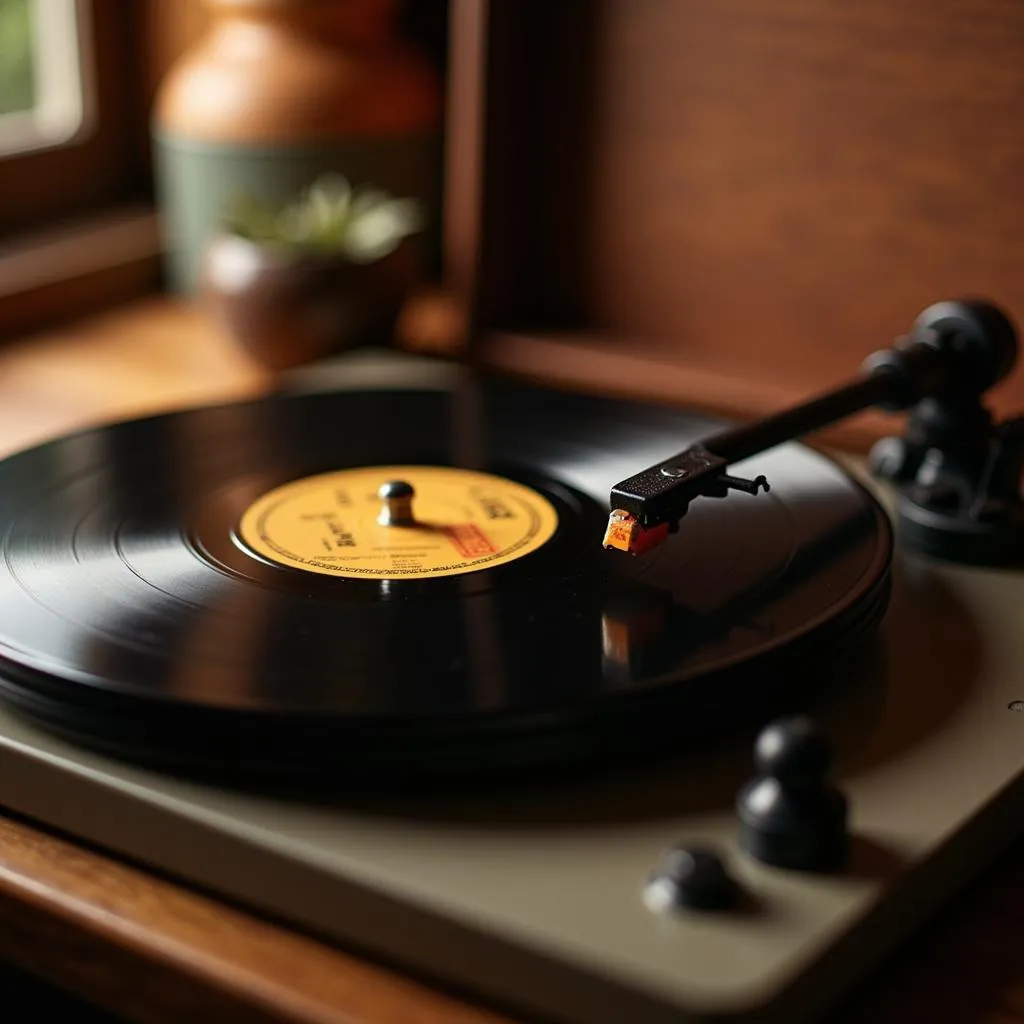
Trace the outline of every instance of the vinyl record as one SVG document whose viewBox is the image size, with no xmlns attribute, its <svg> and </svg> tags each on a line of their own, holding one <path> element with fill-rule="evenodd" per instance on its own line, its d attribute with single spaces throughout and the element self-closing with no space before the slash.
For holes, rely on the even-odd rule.
<svg viewBox="0 0 1024 1024">
<path fill-rule="evenodd" d="M 375 387 L 291 395 L 128 422 L 54 441 L 0 463 L 0 518 L 5 556 L 0 568 L 0 695 L 38 723 L 88 745 L 163 767 L 228 775 L 406 779 L 646 752 L 728 724 L 740 707 L 769 707 L 797 674 L 860 638 L 879 621 L 887 601 L 891 543 L 887 519 L 874 500 L 831 460 L 801 445 L 787 444 L 741 467 L 769 478 L 772 492 L 697 501 L 667 543 L 638 559 L 601 548 L 609 490 L 617 481 L 709 434 L 718 424 L 671 410 L 462 375 L 449 387 Z M 411 521 L 377 493 L 388 482 L 413 488 Z"/>
</svg>

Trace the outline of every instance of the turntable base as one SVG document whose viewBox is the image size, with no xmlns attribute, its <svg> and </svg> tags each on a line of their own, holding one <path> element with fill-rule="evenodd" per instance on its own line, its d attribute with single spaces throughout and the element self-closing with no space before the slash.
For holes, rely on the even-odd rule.
<svg viewBox="0 0 1024 1024">
<path fill-rule="evenodd" d="M 557 786 L 512 789 L 483 798 L 425 797 L 334 804 L 228 791 L 138 769 L 71 747 L 3 712 L 0 716 L 0 802 L 25 814 L 254 907 L 524 1011 L 567 1022 L 716 1020 L 731 1015 L 790 1022 L 811 1019 L 1016 835 L 1024 798 L 1024 716 L 1008 709 L 1024 690 L 1019 671 L 1024 643 L 1012 612 L 1024 598 L 1024 580 L 1010 572 L 942 567 L 902 560 L 882 638 L 886 664 L 877 668 L 880 700 L 846 708 L 854 744 L 840 743 L 839 780 L 852 801 L 853 859 L 843 874 L 815 876 L 767 869 L 737 852 L 730 793 L 735 779 L 750 774 L 747 738 L 710 758 Z M 680 840 L 720 844 L 751 900 L 740 913 L 667 918 L 650 912 L 641 899 L 644 884 L 661 851 Z"/>
<path fill-rule="evenodd" d="M 1017 619 L 1024 597 L 1024 573 L 943 565 L 900 555 L 896 560 L 892 600 L 876 644 L 865 641 L 845 680 L 822 678 L 823 718 L 837 740 L 838 781 L 851 802 L 852 858 L 841 873 L 812 875 L 760 866 L 739 851 L 732 798 L 751 773 L 750 734 L 652 765 L 563 780 L 535 780 L 470 793 L 327 799 L 323 794 L 232 790 L 135 767 L 67 743 L 0 708 L 0 805 L 254 909 L 511 1009 L 514 1014 L 570 1024 L 736 1020 L 798 1024 L 822 1012 L 1018 835 L 1024 807 L 1024 716 L 1011 708 L 1024 699 L 1024 634 Z M 746 895 L 738 909 L 728 913 L 655 914 L 643 903 L 644 884 L 666 848 L 682 842 L 719 847 Z M 330 386 L 329 375 L 318 369 L 310 386 Z"/>
</svg>

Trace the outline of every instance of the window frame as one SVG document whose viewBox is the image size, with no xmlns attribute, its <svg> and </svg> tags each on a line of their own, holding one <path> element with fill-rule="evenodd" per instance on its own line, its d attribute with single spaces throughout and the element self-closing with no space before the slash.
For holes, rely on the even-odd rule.
<svg viewBox="0 0 1024 1024">
<path fill-rule="evenodd" d="M 0 336 L 22 333 L 158 287 L 160 242 L 153 205 L 152 166 L 149 151 L 149 109 L 152 93 L 146 33 L 152 0 L 75 0 L 82 39 L 81 51 L 88 88 L 82 127 L 63 143 L 0 156 L 0 267 Z M 108 244 L 111 223 L 131 223 L 132 246 L 124 246 L 125 228 L 116 231 L 117 245 Z M 39 255 L 55 245 L 62 254 L 77 253 L 78 257 L 48 264 Z"/>
<path fill-rule="evenodd" d="M 81 129 L 63 143 L 0 156 L 0 240 L 7 240 L 21 231 L 34 230 L 65 218 L 85 215 L 113 203 L 148 196 L 150 178 L 146 136 L 147 117 L 144 85 L 139 60 L 139 18 L 143 4 L 124 4 L 122 0 L 75 0 L 81 32 L 83 61 L 91 66 L 85 76 L 90 82 L 88 106 Z"/>
<path fill-rule="evenodd" d="M 20 109 L 0 114 L 0 159 L 15 157 L 24 153 L 63 146 L 88 133 L 94 110 L 94 63 L 91 51 L 91 31 L 86 21 L 91 7 L 74 0 L 22 0 L 34 13 L 34 30 L 29 41 L 31 46 L 35 97 L 31 109 Z"/>
</svg>

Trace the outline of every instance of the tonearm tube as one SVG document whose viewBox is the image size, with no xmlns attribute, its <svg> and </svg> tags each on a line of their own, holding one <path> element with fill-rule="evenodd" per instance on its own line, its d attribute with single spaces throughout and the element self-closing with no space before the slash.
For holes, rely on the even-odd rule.
<svg viewBox="0 0 1024 1024">
<path fill-rule="evenodd" d="M 870 407 L 911 412 L 904 437 L 880 440 L 871 451 L 870 466 L 877 475 L 891 482 L 899 492 L 899 521 L 904 541 L 935 556 L 987 565 L 1019 560 L 1024 552 L 1024 511 L 1020 483 L 1024 449 L 1024 416 L 997 423 L 982 401 L 986 392 L 1011 372 L 1018 356 L 1017 332 L 1008 316 L 989 301 L 942 301 L 921 312 L 908 335 L 868 358 L 856 378 L 813 399 L 761 420 L 726 429 L 616 484 L 610 492 L 610 515 L 604 547 L 642 555 L 676 530 L 695 498 L 722 498 L 734 489 L 754 495 L 771 487 L 764 475 L 749 479 L 729 473 L 730 467 L 766 450 Z"/>
</svg>

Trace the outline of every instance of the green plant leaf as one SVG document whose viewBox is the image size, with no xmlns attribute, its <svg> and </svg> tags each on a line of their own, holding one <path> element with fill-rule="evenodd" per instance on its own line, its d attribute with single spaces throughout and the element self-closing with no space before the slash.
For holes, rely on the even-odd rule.
<svg viewBox="0 0 1024 1024">
<path fill-rule="evenodd" d="M 354 189 L 342 175 L 330 174 L 321 177 L 292 201 L 276 208 L 245 195 L 241 196 L 231 205 L 224 222 L 227 229 L 258 244 L 293 250 L 332 253 L 359 263 L 371 262 L 389 254 L 408 236 L 423 229 L 425 219 L 419 201 L 409 198 L 395 198 L 387 191 L 370 185 Z"/>
</svg>

